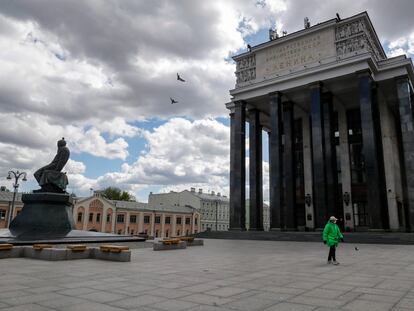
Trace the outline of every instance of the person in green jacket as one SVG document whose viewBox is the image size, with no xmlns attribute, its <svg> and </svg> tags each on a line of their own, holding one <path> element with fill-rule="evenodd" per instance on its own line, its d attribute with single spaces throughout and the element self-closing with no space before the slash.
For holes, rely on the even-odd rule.
<svg viewBox="0 0 414 311">
<path fill-rule="evenodd" d="M 323 243 L 329 247 L 328 264 L 332 264 L 337 265 L 340 263 L 336 261 L 336 248 L 339 243 L 339 239 L 342 243 L 343 241 L 343 236 L 338 225 L 336 224 L 337 220 L 338 219 L 333 216 L 331 216 L 323 231 Z"/>
</svg>

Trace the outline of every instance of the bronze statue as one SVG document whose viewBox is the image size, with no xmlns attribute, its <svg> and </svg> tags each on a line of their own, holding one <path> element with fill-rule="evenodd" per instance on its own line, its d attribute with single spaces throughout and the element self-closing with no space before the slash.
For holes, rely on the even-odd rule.
<svg viewBox="0 0 414 311">
<path fill-rule="evenodd" d="M 50 192 L 65 193 L 65 191 L 68 181 L 66 174 L 61 172 L 61 171 L 66 164 L 68 160 L 70 155 L 70 151 L 66 146 L 66 142 L 63 138 L 56 143 L 58 148 L 57 153 L 51 163 L 37 170 L 34 174 L 34 176 L 38 182 L 41 187 L 42 188 L 33 192 Z"/>
</svg>

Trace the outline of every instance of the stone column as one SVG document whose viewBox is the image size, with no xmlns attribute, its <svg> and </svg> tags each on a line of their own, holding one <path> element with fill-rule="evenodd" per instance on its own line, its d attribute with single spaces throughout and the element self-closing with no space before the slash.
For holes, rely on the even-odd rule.
<svg viewBox="0 0 414 311">
<path fill-rule="evenodd" d="M 398 169 L 399 156 L 399 152 L 395 145 L 396 135 L 395 131 L 396 127 L 395 123 L 393 121 L 393 112 L 390 110 L 384 97 L 382 96 L 378 98 L 378 106 L 380 115 L 381 125 L 382 141 L 384 161 L 388 165 L 384 165 L 385 179 L 385 184 L 387 191 L 387 201 L 389 220 L 389 228 L 393 231 L 399 231 L 400 228 L 396 195 L 397 195 L 396 187 L 397 179 L 401 180 L 398 173 L 402 170 Z"/>
<path fill-rule="evenodd" d="M 83 230 L 87 230 L 89 219 L 89 203 L 85 205 L 84 213 L 83 224 Z"/>
<path fill-rule="evenodd" d="M 405 219 L 407 231 L 414 231 L 414 126 L 413 113 L 412 100 L 410 88 L 410 83 L 408 77 L 404 76 L 397 80 L 397 90 L 399 109 L 402 144 L 401 148 L 402 150 L 402 172 L 403 188 L 405 208 Z"/>
<path fill-rule="evenodd" d="M 245 230 L 245 108 L 245 103 L 241 101 L 235 103 L 234 108 L 234 112 L 230 116 L 231 129 L 230 156 L 230 230 Z"/>
<path fill-rule="evenodd" d="M 251 109 L 249 112 L 249 166 L 250 200 L 249 209 L 250 215 L 249 230 L 256 231 L 263 231 L 263 193 L 262 160 L 262 128 L 260 124 L 259 110 L 255 109 Z"/>
<path fill-rule="evenodd" d="M 269 144 L 269 185 L 270 207 L 269 214 L 270 212 L 270 230 L 280 230 L 284 225 L 283 219 L 281 217 L 283 202 L 282 192 L 283 190 L 283 166 L 282 143 L 282 107 L 281 100 L 282 94 L 279 92 L 269 94 L 270 104 L 270 121 Z"/>
<path fill-rule="evenodd" d="M 165 213 L 162 213 L 161 218 L 161 236 L 159 237 L 164 238 L 165 234 Z"/>
<path fill-rule="evenodd" d="M 125 234 L 129 234 L 129 230 L 128 229 L 130 222 L 130 212 L 128 211 L 126 211 L 125 218 L 126 216 L 125 223 Z"/>
<path fill-rule="evenodd" d="M 151 216 L 151 220 L 150 233 L 151 236 L 154 236 L 155 220 L 155 215 L 156 215 L 154 211 Z"/>
<path fill-rule="evenodd" d="M 111 215 L 112 225 L 112 233 L 117 233 L 115 232 L 116 228 L 116 224 L 117 218 L 116 220 L 117 216 L 117 211 L 116 207 L 112 209 L 114 210 L 113 211 Z"/>
<path fill-rule="evenodd" d="M 315 227 L 320 229 L 323 228 L 326 223 L 328 215 L 327 213 L 326 198 L 326 183 L 325 160 L 325 148 L 324 128 L 324 123 L 322 97 L 321 93 L 322 91 L 322 84 L 319 82 L 310 86 L 311 94 L 311 113 L 312 135 L 312 149 L 313 171 L 313 189 L 316 189 L 313 193 L 313 200 L 315 216 Z"/>
<path fill-rule="evenodd" d="M 140 233 L 144 231 L 144 213 L 142 212 L 139 213 L 138 228 L 138 233 Z"/>
<path fill-rule="evenodd" d="M 348 203 L 342 198 L 343 209 L 344 213 L 344 223 L 345 229 L 348 228 L 352 231 L 354 230 L 354 221 L 352 205 L 351 177 L 351 169 L 348 136 L 348 131 L 346 111 L 342 105 L 338 104 L 338 127 L 339 131 L 340 151 L 341 175 L 342 190 L 343 196 L 349 196 L 349 201 Z"/>
<path fill-rule="evenodd" d="M 170 236 L 173 237 L 177 236 L 176 227 L 176 219 L 177 217 L 176 216 L 178 215 L 174 214 L 173 213 L 172 222 L 172 232 Z"/>
<path fill-rule="evenodd" d="M 281 213 L 284 215 L 284 223 L 285 227 L 280 229 L 293 230 L 297 230 L 296 215 L 296 207 L 295 166 L 294 132 L 294 120 L 293 103 L 289 102 L 285 102 L 283 105 L 283 128 L 284 138 L 283 159 L 284 181 L 285 185 L 284 190 L 284 205 Z"/>
<path fill-rule="evenodd" d="M 191 230 L 191 234 L 194 234 L 195 232 L 195 212 L 193 212 L 192 217 Z"/>
<path fill-rule="evenodd" d="M 367 189 L 367 202 L 370 219 L 371 221 L 370 228 L 382 230 L 388 228 L 387 205 L 385 194 L 384 177 L 381 136 L 379 124 L 380 124 L 376 97 L 376 91 L 373 91 L 374 84 L 369 71 L 358 72 L 359 84 L 359 93 L 363 149 L 363 153 L 365 161 L 365 166 Z"/>
<path fill-rule="evenodd" d="M 106 232 L 106 219 L 107 211 L 107 207 L 104 206 L 103 209 L 102 213 L 102 217 L 101 232 Z"/>
<path fill-rule="evenodd" d="M 312 183 L 313 185 L 312 178 L 312 163 L 311 142 L 311 138 L 309 116 L 305 115 L 302 119 L 302 123 L 303 125 L 302 129 L 303 133 L 303 144 L 304 180 L 305 200 L 308 195 L 312 199 L 307 203 L 305 202 L 305 211 L 306 227 L 312 230 L 315 228 L 314 221 L 314 214 L 312 198 L 313 196 Z"/>
<path fill-rule="evenodd" d="M 182 223 L 181 236 L 185 236 L 186 230 L 185 231 L 186 223 L 185 225 L 186 218 L 186 214 L 183 214 L 182 217 Z"/>
<path fill-rule="evenodd" d="M 326 184 L 327 212 L 328 216 L 335 216 L 342 219 L 342 208 L 338 211 L 337 196 L 338 185 L 337 170 L 336 147 L 334 133 L 334 119 L 333 108 L 332 93 L 325 93 L 322 98 L 323 104 L 323 113 L 324 121 L 323 119 L 324 144 L 324 158 L 325 162 Z"/>
</svg>

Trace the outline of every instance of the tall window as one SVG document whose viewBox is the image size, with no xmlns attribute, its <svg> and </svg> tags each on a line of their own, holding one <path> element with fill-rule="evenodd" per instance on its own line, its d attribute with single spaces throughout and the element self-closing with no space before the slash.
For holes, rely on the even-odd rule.
<svg viewBox="0 0 414 311">
<path fill-rule="evenodd" d="M 130 223 L 136 223 L 137 221 L 137 216 L 135 215 L 131 215 L 130 218 Z"/>
<path fill-rule="evenodd" d="M 97 213 L 96 218 L 96 222 L 99 223 L 101 219 L 99 218 L 101 218 L 101 214 L 99 213 Z"/>
<path fill-rule="evenodd" d="M 6 216 L 6 210 L 0 210 L 0 220 L 4 220 Z"/>
<path fill-rule="evenodd" d="M 171 222 L 171 217 L 167 216 L 169 217 L 165 217 L 165 224 L 170 224 Z"/>
<path fill-rule="evenodd" d="M 198 218 L 195 218 L 195 225 L 198 225 Z"/>
<path fill-rule="evenodd" d="M 161 217 L 159 216 L 155 216 L 155 222 L 156 224 L 160 224 L 161 222 Z"/>
<path fill-rule="evenodd" d="M 92 222 L 93 220 L 93 213 L 90 213 L 89 216 L 89 222 Z"/>
<path fill-rule="evenodd" d="M 118 214 L 117 217 L 117 223 L 124 223 L 124 214 Z"/>
<path fill-rule="evenodd" d="M 111 214 L 108 214 L 106 217 L 106 222 L 109 223 L 111 222 Z"/>
<path fill-rule="evenodd" d="M 149 224 L 150 222 L 150 216 L 144 216 L 144 222 L 145 224 Z"/>
<path fill-rule="evenodd" d="M 180 221 L 182 221 L 181 217 L 177 217 L 176 222 L 176 224 L 181 224 L 182 222 Z"/>
<path fill-rule="evenodd" d="M 189 225 L 191 221 L 191 219 L 190 218 L 186 218 L 185 220 L 185 224 Z"/>
</svg>

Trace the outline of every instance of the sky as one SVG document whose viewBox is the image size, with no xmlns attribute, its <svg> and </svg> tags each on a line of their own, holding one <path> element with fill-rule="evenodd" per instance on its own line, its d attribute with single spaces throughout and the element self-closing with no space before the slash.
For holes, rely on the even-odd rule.
<svg viewBox="0 0 414 311">
<path fill-rule="evenodd" d="M 229 90 L 235 87 L 235 65 L 230 56 L 246 51 L 246 44 L 254 45 L 268 41 L 268 31 L 270 27 L 293 32 L 303 28 L 303 18 L 308 17 L 312 25 L 333 18 L 337 12 L 344 18 L 367 10 L 388 57 L 404 54 L 414 56 L 414 0 L 362 0 L 358 1 L 294 0 L 228 0 L 224 1 L 166 0 L 145 1 L 141 0 L 60 0 L 2 0 L 0 4 L 0 184 L 12 189 L 10 181 L 6 180 L 7 172 L 12 169 L 27 172 L 28 181 L 19 183 L 21 192 L 39 188 L 33 177 L 33 171 L 51 162 L 56 152 L 56 142 L 64 136 L 72 155 L 65 169 L 69 179 L 68 191 L 82 197 L 108 186 L 116 186 L 134 195 L 138 201 L 147 202 L 149 192 L 180 191 L 192 187 L 229 194 L 229 119 L 225 104 L 230 101 Z M 268 196 L 268 159 L 265 155 L 264 164 L 265 201 Z M 177 71 L 185 79 L 185 83 L 176 80 Z M 179 102 L 171 106 L 170 97 Z"/>
</svg>

